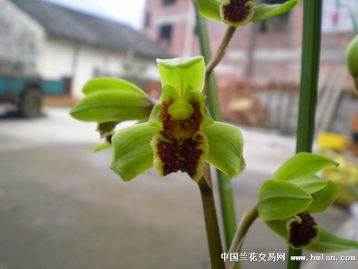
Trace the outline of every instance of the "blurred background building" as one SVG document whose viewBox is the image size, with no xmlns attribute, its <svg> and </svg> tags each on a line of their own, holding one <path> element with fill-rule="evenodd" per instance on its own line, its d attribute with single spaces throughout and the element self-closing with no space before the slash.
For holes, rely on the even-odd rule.
<svg viewBox="0 0 358 269">
<path fill-rule="evenodd" d="M 24 268 L 29 269 L 75 269 L 122 268 L 128 269 L 195 268 L 210 268 L 200 197 L 194 182 L 180 172 L 161 179 L 152 169 L 130 182 L 123 182 L 109 168 L 111 161 L 111 149 L 93 154 L 91 149 L 100 142 L 95 123 L 81 123 L 69 116 L 70 106 L 79 99 L 81 86 L 90 78 L 103 75 L 130 79 L 154 96 L 158 96 L 161 88 L 155 63 L 156 57 L 190 56 L 199 54 L 193 7 L 190 0 L 147 0 L 143 10 L 143 0 L 0 0 L 0 100 L 11 93 L 22 100 L 28 89 L 34 90 L 33 78 L 45 86 L 42 97 L 45 105 L 37 117 L 22 117 L 7 103 L 0 106 L 0 269 Z M 224 120 L 240 126 L 245 141 L 244 152 L 246 168 L 242 175 L 232 180 L 237 218 L 257 203 L 259 186 L 285 161 L 295 153 L 295 138 L 300 69 L 302 4 L 289 14 L 270 19 L 259 25 L 248 25 L 237 30 L 224 61 L 215 70 L 218 77 L 220 99 Z M 344 49 L 354 35 L 346 3 L 350 3 L 354 12 L 358 14 L 358 0 L 324 0 L 323 21 L 322 60 L 317 111 L 316 142 L 313 150 L 336 160 L 341 165 L 324 171 L 324 177 L 338 183 L 342 190 L 337 202 L 339 207 L 332 206 L 323 214 L 317 214 L 317 223 L 348 238 L 358 239 L 358 100 L 352 93 L 352 83 L 344 64 Z M 281 253 L 287 250 L 286 242 L 274 234 L 262 222 L 256 221 L 245 240 L 244 253 Z M 356 262 L 339 261 L 328 264 L 324 261 L 305 261 L 301 269 L 357 269 Z M 225 25 L 208 21 L 213 52 L 218 46 L 225 31 Z M 244 263 L 243 268 L 277 269 L 286 267 L 284 262 Z M 116 21 L 124 12 L 132 19 L 143 13 L 143 27 L 137 30 L 126 25 L 130 20 Z M 109 16 L 101 7 L 110 9 L 118 17 Z M 64 96 L 47 97 L 56 90 Z M 134 122 L 123 122 L 117 128 L 124 128 Z M 357 251 L 341 253 L 357 257 Z M 284 1 L 264 1 L 275 4 Z"/>
<path fill-rule="evenodd" d="M 0 44 L 0 72 L 11 73 L 32 76 L 36 75 L 48 79 L 55 79 L 63 81 L 64 87 L 63 92 L 79 98 L 82 86 L 90 77 L 101 76 L 127 77 L 136 80 L 139 74 L 142 81 L 148 79 L 157 79 L 154 59 L 158 57 L 169 57 L 167 51 L 146 38 L 142 34 L 123 24 L 64 7 L 40 1 L 28 0 L 0 0 L 0 34 L 2 38 Z"/>
<path fill-rule="evenodd" d="M 301 23 L 302 9 L 298 8 L 291 12 L 265 21 L 257 25 L 250 25 L 238 29 L 231 42 L 224 60 L 216 69 L 217 73 L 223 82 L 229 78 L 234 79 L 238 77 L 252 77 L 257 81 L 270 81 L 275 80 L 291 82 L 297 82 L 299 78 L 300 51 L 302 27 Z M 172 53 L 178 56 L 187 56 L 199 54 L 197 35 L 195 24 L 194 10 L 190 0 L 147 0 L 142 31 L 147 36 L 153 40 L 159 41 L 162 45 L 168 47 Z M 343 54 L 346 44 L 354 34 L 347 7 L 343 5 L 343 1 L 324 1 L 323 22 L 323 61 L 343 65 Z M 208 26 L 213 52 L 219 46 L 226 29 L 225 25 L 210 21 Z M 282 3 L 286 0 L 264 0 L 265 3 Z M 354 7 L 358 8 L 358 1 L 351 1 Z"/>
<path fill-rule="evenodd" d="M 297 104 L 297 95 L 299 83 L 302 23 L 302 5 L 289 13 L 269 19 L 259 24 L 250 24 L 237 30 L 223 60 L 215 70 L 217 74 L 223 113 L 227 120 L 255 126 L 260 126 L 278 129 L 283 132 L 294 133 L 296 128 Z M 317 127 L 319 131 L 332 131 L 349 133 L 350 119 L 354 117 L 356 103 L 350 93 L 353 86 L 351 80 L 348 76 L 344 63 L 345 48 L 354 35 L 349 9 L 358 11 L 358 1 L 329 0 L 324 1 L 322 31 L 323 29 L 322 41 L 320 87 L 317 117 Z M 176 56 L 187 56 L 200 54 L 193 6 L 190 0 L 147 0 L 146 4 L 142 30 L 147 37 L 167 48 Z M 211 43 L 212 51 L 216 51 L 225 33 L 226 25 L 208 20 L 208 26 Z M 286 2 L 284 0 L 265 0 L 260 2 L 273 4 Z"/>
</svg>

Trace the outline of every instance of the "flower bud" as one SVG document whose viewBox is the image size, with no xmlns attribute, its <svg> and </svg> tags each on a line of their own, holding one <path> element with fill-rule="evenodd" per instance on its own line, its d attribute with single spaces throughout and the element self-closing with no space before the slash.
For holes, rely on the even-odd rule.
<svg viewBox="0 0 358 269">
<path fill-rule="evenodd" d="M 349 44 L 346 50 L 346 64 L 348 69 L 354 80 L 355 86 L 357 90 L 358 88 L 358 34 Z"/>
</svg>

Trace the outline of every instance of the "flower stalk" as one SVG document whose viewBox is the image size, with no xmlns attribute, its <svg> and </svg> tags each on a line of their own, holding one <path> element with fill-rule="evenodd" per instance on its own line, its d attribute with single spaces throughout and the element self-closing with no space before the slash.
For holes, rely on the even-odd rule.
<svg viewBox="0 0 358 269">
<path fill-rule="evenodd" d="M 244 240 L 249 229 L 256 219 L 257 219 L 258 215 L 257 206 L 254 206 L 253 208 L 248 211 L 244 213 L 240 222 L 229 251 L 229 253 L 240 253 L 243 243 Z M 233 269 L 235 266 L 235 262 L 226 261 L 226 268 L 229 269 Z"/>
<path fill-rule="evenodd" d="M 211 267 L 217 269 L 225 269 L 225 265 L 222 259 L 221 260 L 222 247 L 220 233 L 218 221 L 215 207 L 215 203 L 212 189 L 203 177 L 198 183 L 201 195 L 203 210 L 205 221 L 207 237 L 210 255 Z"/>
<path fill-rule="evenodd" d="M 322 0 L 311 0 L 309 1 L 304 1 L 303 36 L 301 67 L 301 85 L 299 101 L 299 107 L 296 143 L 296 152 L 311 152 L 314 134 L 315 116 L 315 112 L 317 96 L 319 70 L 321 33 Z M 299 249 L 288 248 L 288 256 L 287 269 L 297 269 L 301 266 L 299 261 L 291 261 L 290 256 L 299 256 L 303 252 Z"/>
<path fill-rule="evenodd" d="M 208 77 L 216 66 L 217 66 L 224 56 L 226 52 L 228 45 L 234 34 L 237 27 L 231 26 L 230 25 L 227 29 L 222 42 L 219 47 L 215 55 L 210 61 L 207 65 L 206 70 L 207 75 Z"/>
<path fill-rule="evenodd" d="M 218 183 L 220 202 L 225 239 L 226 250 L 228 249 L 234 236 L 236 229 L 236 220 L 234 202 L 232 187 L 228 177 L 218 170 L 217 171 Z M 211 68 L 215 68 L 216 64 L 212 64 L 212 67 L 207 67 L 206 70 L 205 88 L 208 96 L 209 108 L 212 117 L 216 120 L 221 121 L 221 117 L 219 101 L 216 86 L 216 80 Z M 203 55 L 206 62 L 209 62 L 211 58 L 211 52 L 205 19 L 199 15 L 197 8 L 196 9 L 196 20 L 200 45 L 202 55 Z M 221 45 L 222 51 L 217 53 L 219 61 L 223 56 L 227 46 L 234 32 L 230 26 L 227 32 L 226 37 L 223 42 L 226 46 Z"/>
</svg>

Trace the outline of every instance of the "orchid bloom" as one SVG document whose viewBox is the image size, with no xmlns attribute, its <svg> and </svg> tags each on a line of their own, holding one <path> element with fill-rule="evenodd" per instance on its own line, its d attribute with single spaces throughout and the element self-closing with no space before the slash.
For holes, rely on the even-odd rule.
<svg viewBox="0 0 358 269">
<path fill-rule="evenodd" d="M 307 153 L 299 153 L 284 163 L 273 175 L 270 179 L 264 182 L 260 189 L 259 194 L 258 214 L 260 219 L 266 223 L 272 230 L 287 240 L 287 242 L 291 247 L 300 249 L 302 248 L 320 253 L 341 251 L 358 248 L 358 242 L 340 237 L 323 228 L 319 227 L 311 214 L 324 211 L 335 201 L 340 191 L 338 186 L 333 182 L 319 178 L 315 174 L 323 168 L 330 166 L 337 166 L 337 163 L 323 156 Z"/>
<path fill-rule="evenodd" d="M 109 78 L 96 78 L 89 81 L 83 88 L 84 98 L 71 109 L 71 116 L 82 121 L 97 122 L 99 134 L 107 139 L 105 143 L 96 147 L 95 151 L 104 149 L 112 146 L 114 154 L 111 167 L 123 180 L 128 181 L 154 166 L 160 175 L 164 176 L 173 172 L 181 171 L 186 173 L 196 181 L 201 179 L 205 162 L 212 164 L 230 177 L 236 176 L 243 170 L 245 165 L 242 155 L 243 141 L 241 132 L 239 128 L 224 123 L 213 121 L 206 107 L 206 98 L 202 92 L 204 86 L 205 70 L 205 65 L 203 57 L 193 57 L 189 58 L 178 58 L 166 60 L 157 59 L 162 87 L 161 99 L 157 103 L 149 97 L 146 93 L 130 82 L 121 79 Z M 115 126 L 120 122 L 127 120 L 139 120 L 143 122 L 121 130 L 115 133 Z"/>
<path fill-rule="evenodd" d="M 289 0 L 281 4 L 264 4 L 254 5 L 257 0 L 195 0 L 201 15 L 209 19 L 224 23 L 228 25 L 233 27 L 245 25 L 249 22 L 259 23 L 264 20 L 268 19 L 272 17 L 284 14 L 292 9 L 297 6 L 299 0 Z"/>
<path fill-rule="evenodd" d="M 159 102 L 155 105 L 147 122 L 138 124 L 118 131 L 112 138 L 114 154 L 111 167 L 123 180 L 127 181 L 132 179 L 146 170 L 154 166 L 160 175 L 164 176 L 174 172 L 181 171 L 187 173 L 194 181 L 198 181 L 202 178 L 205 161 L 212 164 L 230 177 L 237 175 L 244 169 L 244 161 L 242 156 L 243 144 L 242 134 L 239 128 L 224 123 L 213 121 L 206 108 L 205 97 L 202 92 L 204 86 L 205 68 L 203 57 L 194 57 L 190 58 L 178 58 L 166 60 L 159 59 L 157 60 L 162 86 L 162 93 Z"/>
</svg>

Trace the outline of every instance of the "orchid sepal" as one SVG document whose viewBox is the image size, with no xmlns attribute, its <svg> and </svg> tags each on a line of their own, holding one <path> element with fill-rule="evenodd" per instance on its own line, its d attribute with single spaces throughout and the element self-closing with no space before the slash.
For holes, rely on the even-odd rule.
<svg viewBox="0 0 358 269">
<path fill-rule="evenodd" d="M 329 159 L 319 155 L 308 153 L 299 153 L 284 163 L 273 175 L 270 179 L 263 183 L 260 189 L 259 195 L 258 212 L 259 219 L 263 220 L 273 231 L 283 237 L 291 247 L 299 249 L 306 249 L 319 252 L 332 252 L 358 248 L 358 242 L 351 240 L 342 238 L 319 227 L 312 216 L 309 214 L 323 211 L 334 202 L 339 194 L 339 187 L 333 182 L 320 178 L 312 173 L 318 173 L 322 168 L 330 166 L 337 166 L 337 163 Z"/>
</svg>

